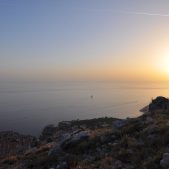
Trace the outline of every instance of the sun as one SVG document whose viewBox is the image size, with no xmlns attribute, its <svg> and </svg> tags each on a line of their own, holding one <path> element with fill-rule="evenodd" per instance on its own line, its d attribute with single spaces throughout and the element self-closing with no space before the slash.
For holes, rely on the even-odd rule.
<svg viewBox="0 0 169 169">
<path fill-rule="evenodd" d="M 169 49 L 168 51 L 164 53 L 164 54 L 160 59 L 159 57 L 160 61 L 159 62 L 161 70 L 165 73 L 169 74 Z"/>
</svg>

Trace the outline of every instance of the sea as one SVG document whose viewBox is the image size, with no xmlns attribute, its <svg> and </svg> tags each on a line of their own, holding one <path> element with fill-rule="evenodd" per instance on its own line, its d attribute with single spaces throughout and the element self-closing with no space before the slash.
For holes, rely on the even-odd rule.
<svg viewBox="0 0 169 169">
<path fill-rule="evenodd" d="M 128 117 L 133 118 L 142 115 L 141 109 L 150 103 L 152 99 L 158 96 L 162 96 L 169 97 L 169 83 L 145 82 L 108 82 L 74 81 L 56 81 L 54 82 L 0 82 L 0 131 L 5 131 L 12 130 L 24 134 L 28 134 L 38 136 L 45 126 L 51 124 L 57 125 L 61 121 L 78 120 L 105 117 L 126 118 Z"/>
</svg>

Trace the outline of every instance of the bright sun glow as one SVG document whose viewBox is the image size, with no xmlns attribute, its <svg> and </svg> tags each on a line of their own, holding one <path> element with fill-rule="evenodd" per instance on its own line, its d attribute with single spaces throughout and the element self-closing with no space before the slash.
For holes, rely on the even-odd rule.
<svg viewBox="0 0 169 169">
<path fill-rule="evenodd" d="M 160 57 L 161 62 L 160 60 L 160 67 L 162 70 L 163 71 L 168 74 L 169 74 L 169 50 L 166 52 L 165 53 L 161 59 Z"/>
</svg>

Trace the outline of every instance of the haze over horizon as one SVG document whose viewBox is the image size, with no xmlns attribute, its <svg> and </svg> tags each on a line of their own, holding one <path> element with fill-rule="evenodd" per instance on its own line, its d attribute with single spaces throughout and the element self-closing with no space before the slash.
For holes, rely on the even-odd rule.
<svg viewBox="0 0 169 169">
<path fill-rule="evenodd" d="M 26 1 L 18 0 L 14 1 L 10 0 L 0 0 L 0 7 L 0 81 L 11 80 L 89 80 L 105 80 L 128 81 L 169 81 L 169 26 L 169 0 L 101 0 L 89 0 L 81 1 L 77 0 L 67 1 L 57 1 L 53 0 L 49 1 L 42 0 L 32 1 L 34 0 Z"/>
</svg>

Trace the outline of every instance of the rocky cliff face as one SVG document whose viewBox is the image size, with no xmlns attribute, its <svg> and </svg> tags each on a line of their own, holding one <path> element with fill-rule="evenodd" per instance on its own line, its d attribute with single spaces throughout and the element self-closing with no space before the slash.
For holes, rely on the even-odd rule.
<svg viewBox="0 0 169 169">
<path fill-rule="evenodd" d="M 169 113 L 169 99 L 161 96 L 157 97 L 157 98 L 152 100 L 152 101 L 149 105 L 149 111 L 151 112 L 155 112 L 159 111 L 165 113 L 163 112 Z"/>
<path fill-rule="evenodd" d="M 3 136 L 1 140 L 8 140 L 8 144 L 11 148 L 3 148 L 6 150 L 6 156 L 8 153 L 8 158 L 1 158 L 0 168 L 5 169 L 73 169 L 149 169 L 169 169 L 169 116 L 166 110 L 166 105 L 168 105 L 168 99 L 160 97 L 157 97 L 157 99 L 153 100 L 149 107 L 152 113 L 144 114 L 137 118 L 118 119 L 110 118 L 103 118 L 87 120 L 80 120 L 68 122 L 62 122 L 57 126 L 50 125 L 44 128 L 37 146 L 30 148 L 28 145 L 33 142 L 31 137 L 23 136 L 19 136 L 16 134 L 14 143 L 18 140 L 16 145 L 23 145 L 18 143 L 24 142 L 25 150 L 18 153 L 18 148 L 14 149 L 12 137 Z M 13 154 L 9 154 L 11 150 L 15 150 Z M 21 141 L 26 139 L 28 142 Z M 161 111 L 159 113 L 159 107 Z"/>
</svg>

